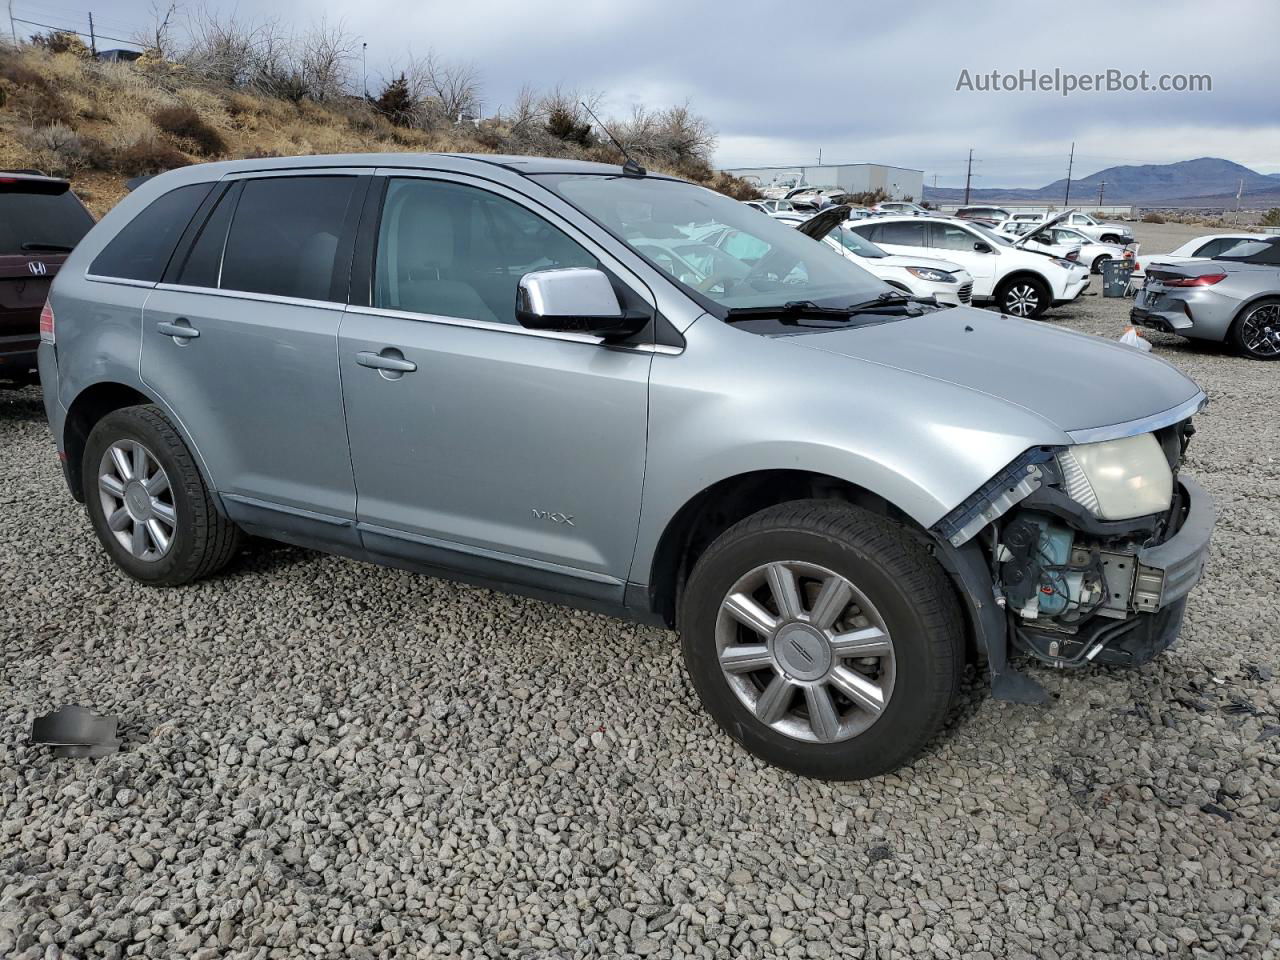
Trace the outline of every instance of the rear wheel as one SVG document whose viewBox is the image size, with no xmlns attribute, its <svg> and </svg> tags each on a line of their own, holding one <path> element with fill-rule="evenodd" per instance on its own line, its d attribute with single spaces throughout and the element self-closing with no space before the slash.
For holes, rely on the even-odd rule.
<svg viewBox="0 0 1280 960">
<path fill-rule="evenodd" d="M 1103 265 L 1112 259 L 1109 255 L 1103 254 L 1095 258 L 1091 265 L 1091 272 L 1094 274 L 1100 274 L 1102 271 Z"/>
<path fill-rule="evenodd" d="M 174 426 L 157 406 L 126 407 L 108 414 L 92 428 L 82 460 L 82 477 L 88 512 L 96 533 L 117 565 L 134 579 L 155 586 L 180 585 L 216 571 L 229 561 L 239 545 L 239 529 L 218 513 L 193 458 Z"/>
<path fill-rule="evenodd" d="M 700 557 L 680 600 L 679 623 L 686 665 L 703 704 L 726 733 L 765 761 L 804 775 L 841 781 L 885 774 L 911 761 L 943 725 L 957 692 L 962 661 L 962 631 L 955 596 L 939 565 L 900 527 L 883 518 L 838 502 L 809 500 L 784 504 L 756 513 L 725 532 Z"/>
<path fill-rule="evenodd" d="M 1050 305 L 1051 297 L 1048 287 L 1040 280 L 1030 277 L 1016 277 L 1003 283 L 998 289 L 996 295 L 996 302 L 1002 312 L 1017 317 L 1032 318 L 1040 316 Z"/>
<path fill-rule="evenodd" d="M 1100 242 L 1104 243 L 1121 244 L 1121 238 L 1112 234 L 1107 234 L 1100 237 Z"/>
<path fill-rule="evenodd" d="M 1229 340 L 1236 350 L 1249 358 L 1263 360 L 1280 360 L 1280 299 L 1269 299 L 1250 304 L 1235 320 L 1229 333 Z"/>
</svg>

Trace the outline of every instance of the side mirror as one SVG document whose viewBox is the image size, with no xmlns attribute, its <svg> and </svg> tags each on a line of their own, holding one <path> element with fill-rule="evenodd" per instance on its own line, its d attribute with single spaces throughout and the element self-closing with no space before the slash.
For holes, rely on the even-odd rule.
<svg viewBox="0 0 1280 960">
<path fill-rule="evenodd" d="M 607 276 L 601 270 L 586 268 L 564 268 L 531 272 L 520 278 L 516 296 L 516 318 L 523 327 L 535 330 L 584 333 L 609 339 L 630 336 L 642 329 L 648 321 L 647 316 L 624 311 Z"/>
<path fill-rule="evenodd" d="M 973 248 L 976 252 L 983 253 L 991 253 L 993 249 L 987 242 L 980 240 L 974 242 Z"/>
</svg>

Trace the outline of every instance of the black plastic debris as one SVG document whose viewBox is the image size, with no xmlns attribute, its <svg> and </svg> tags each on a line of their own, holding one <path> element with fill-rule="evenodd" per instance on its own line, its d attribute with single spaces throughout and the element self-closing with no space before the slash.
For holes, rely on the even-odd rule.
<svg viewBox="0 0 1280 960">
<path fill-rule="evenodd" d="M 1255 741 L 1264 741 L 1280 735 L 1280 725 L 1267 725 L 1262 729 Z"/>
<path fill-rule="evenodd" d="M 113 716 L 101 716 L 86 708 L 76 705 L 67 705 L 53 712 L 35 719 L 32 724 L 30 743 L 53 746 L 55 756 L 73 758 L 100 758 L 114 753 L 119 749 L 120 741 L 116 735 L 118 719 Z"/>
<path fill-rule="evenodd" d="M 1219 817 L 1225 821 L 1230 822 L 1234 819 L 1234 814 L 1215 803 L 1204 803 L 1199 809 L 1204 813 Z"/>
<path fill-rule="evenodd" d="M 891 858 L 892 855 L 890 849 L 887 845 L 877 845 L 870 848 L 867 855 L 870 862 L 873 863 Z"/>
</svg>

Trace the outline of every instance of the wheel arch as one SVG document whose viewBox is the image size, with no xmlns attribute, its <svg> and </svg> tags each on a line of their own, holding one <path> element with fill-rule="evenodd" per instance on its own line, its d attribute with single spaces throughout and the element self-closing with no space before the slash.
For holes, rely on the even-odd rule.
<svg viewBox="0 0 1280 960">
<path fill-rule="evenodd" d="M 88 438 L 94 427 L 103 417 L 117 410 L 136 405 L 154 405 L 160 408 L 174 425 L 190 452 L 209 490 L 215 491 L 204 462 L 180 421 L 166 405 L 136 386 L 116 381 L 100 381 L 89 385 L 79 392 L 68 407 L 63 426 L 63 448 L 66 464 L 66 479 L 73 497 L 80 502 L 84 502 L 85 494 L 82 477 L 83 456 Z M 216 508 L 221 511 L 221 500 L 215 494 L 213 498 Z"/>
<path fill-rule="evenodd" d="M 850 481 L 822 473 L 793 469 L 761 469 L 726 477 L 706 487 L 685 502 L 668 521 L 659 539 L 649 569 L 648 600 L 651 611 L 667 625 L 674 628 L 680 593 L 698 558 L 719 535 L 742 519 L 768 507 L 793 500 L 810 499 L 831 499 L 847 502 L 893 520 L 924 542 L 936 556 L 934 538 L 908 513 L 882 495 Z M 967 646 L 974 648 L 975 627 L 950 563 L 941 563 L 966 615 Z"/>
</svg>

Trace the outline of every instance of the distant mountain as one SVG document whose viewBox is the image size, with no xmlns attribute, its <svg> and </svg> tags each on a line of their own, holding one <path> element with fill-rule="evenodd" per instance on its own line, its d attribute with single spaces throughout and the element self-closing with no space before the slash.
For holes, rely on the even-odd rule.
<svg viewBox="0 0 1280 960">
<path fill-rule="evenodd" d="M 1243 181 L 1244 197 L 1252 206 L 1264 201 L 1280 203 L 1280 174 L 1265 175 L 1225 159 L 1208 157 L 1166 164 L 1128 165 L 1111 167 L 1071 182 L 1071 198 L 1082 204 L 1096 202 L 1101 184 L 1105 182 L 1104 201 L 1152 206 L 1173 205 L 1182 202 L 1197 206 L 1222 205 L 1228 201 L 1233 204 L 1237 190 Z M 1065 178 L 1036 189 L 1002 188 L 983 188 L 970 191 L 970 202 L 1063 202 L 1066 185 Z M 936 202 L 951 203 L 963 201 L 963 189 L 937 189 L 925 186 L 924 199 Z"/>
</svg>

